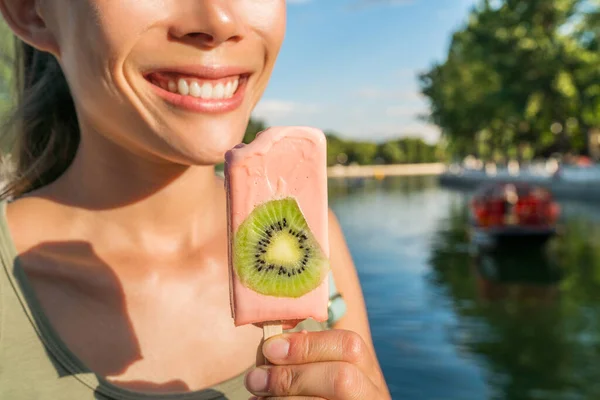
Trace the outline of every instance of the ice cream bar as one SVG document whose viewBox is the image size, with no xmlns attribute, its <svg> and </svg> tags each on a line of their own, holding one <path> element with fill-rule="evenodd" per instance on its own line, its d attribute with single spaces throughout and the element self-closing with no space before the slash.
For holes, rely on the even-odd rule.
<svg viewBox="0 0 600 400">
<path fill-rule="evenodd" d="M 231 308 L 235 325 L 279 323 L 284 325 L 309 318 L 319 321 L 327 320 L 329 256 L 326 154 L 326 138 L 320 130 L 306 127 L 273 127 L 259 134 L 251 144 L 238 146 L 226 153 L 225 176 L 228 199 L 229 253 Z"/>
</svg>

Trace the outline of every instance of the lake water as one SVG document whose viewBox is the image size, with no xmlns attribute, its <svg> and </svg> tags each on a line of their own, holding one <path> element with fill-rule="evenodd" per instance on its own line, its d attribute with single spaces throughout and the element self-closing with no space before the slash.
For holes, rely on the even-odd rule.
<svg viewBox="0 0 600 400">
<path fill-rule="evenodd" d="M 533 250 L 493 257 L 477 257 L 470 251 L 466 223 L 469 194 L 439 187 L 436 178 L 412 178 L 376 180 L 330 180 L 330 204 L 340 220 L 359 273 L 368 309 L 376 349 L 394 399 L 443 400 L 551 400 L 600 399 L 600 206 L 563 202 L 563 231 L 560 237 L 550 243 L 544 252 Z"/>
</svg>

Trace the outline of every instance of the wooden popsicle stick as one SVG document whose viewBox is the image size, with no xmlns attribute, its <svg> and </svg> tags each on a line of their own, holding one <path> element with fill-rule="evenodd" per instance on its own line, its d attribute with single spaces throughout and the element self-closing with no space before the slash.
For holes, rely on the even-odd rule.
<svg viewBox="0 0 600 400">
<path fill-rule="evenodd" d="M 263 338 L 258 348 L 256 366 L 265 365 L 273 365 L 267 360 L 266 360 L 262 352 L 262 347 L 265 341 L 270 338 L 278 335 L 283 333 L 282 323 L 276 320 L 275 322 L 271 322 L 263 324 Z"/>
<path fill-rule="evenodd" d="M 265 323 L 263 326 L 263 341 L 265 341 L 270 338 L 272 337 L 283 333 L 282 325 L 281 322 L 268 322 L 270 323 Z"/>
</svg>

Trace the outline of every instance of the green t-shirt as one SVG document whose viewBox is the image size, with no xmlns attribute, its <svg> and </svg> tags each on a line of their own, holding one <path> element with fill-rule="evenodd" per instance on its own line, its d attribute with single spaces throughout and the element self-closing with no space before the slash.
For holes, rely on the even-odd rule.
<svg viewBox="0 0 600 400">
<path fill-rule="evenodd" d="M 205 390 L 194 392 L 166 394 L 147 394 L 126 390 L 113 385 L 91 371 L 69 350 L 53 329 L 44 315 L 24 272 L 19 266 L 17 255 L 6 221 L 6 202 L 1 202 L 0 207 L 0 260 L 2 264 L 0 271 L 0 400 L 151 400 L 155 399 L 190 400 L 214 400 L 219 399 L 246 400 L 252 395 L 244 388 L 244 373 Z M 298 326 L 295 330 L 304 329 L 312 331 L 325 329 L 325 325 L 308 320 Z"/>
</svg>

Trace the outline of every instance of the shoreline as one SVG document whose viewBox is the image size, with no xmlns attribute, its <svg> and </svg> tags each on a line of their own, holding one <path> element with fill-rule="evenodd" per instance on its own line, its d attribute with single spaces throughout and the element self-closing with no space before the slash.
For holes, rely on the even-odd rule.
<svg viewBox="0 0 600 400">
<path fill-rule="evenodd" d="M 365 178 L 372 177 L 380 179 L 387 176 L 438 176 L 443 174 L 446 170 L 445 164 L 441 163 L 424 163 L 420 164 L 403 164 L 381 165 L 360 165 L 346 166 L 338 165 L 328 168 L 328 178 Z"/>
<path fill-rule="evenodd" d="M 516 176 L 512 177 L 502 176 L 489 176 L 485 174 L 478 174 L 469 176 L 444 173 L 439 176 L 440 185 L 446 187 L 473 190 L 483 184 L 490 183 L 523 183 L 537 185 L 544 187 L 551 191 L 555 198 L 567 200 L 600 201 L 600 182 L 592 180 L 587 181 L 583 180 L 552 179 L 548 178 L 532 176 Z"/>
</svg>

